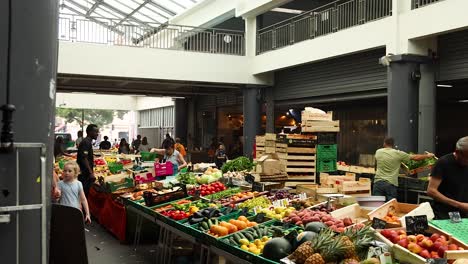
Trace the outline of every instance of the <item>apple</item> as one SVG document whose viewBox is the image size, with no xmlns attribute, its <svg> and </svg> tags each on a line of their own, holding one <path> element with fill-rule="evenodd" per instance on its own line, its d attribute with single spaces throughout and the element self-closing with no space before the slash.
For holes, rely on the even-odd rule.
<svg viewBox="0 0 468 264">
<path fill-rule="evenodd" d="M 391 234 L 391 235 L 389 239 L 392 243 L 398 243 L 398 242 L 400 239 L 399 235 L 398 235 L 395 233 Z"/>
<path fill-rule="evenodd" d="M 406 235 L 407 234 L 405 230 L 401 229 L 397 231 L 398 235 Z"/>
<path fill-rule="evenodd" d="M 448 250 L 458 250 L 458 246 L 455 244 L 449 244 L 448 246 Z"/>
<path fill-rule="evenodd" d="M 408 246 L 408 250 L 412 252 L 413 253 L 418 254 L 423 250 L 420 246 L 415 243 L 409 243 Z"/>
<path fill-rule="evenodd" d="M 434 242 L 432 246 L 432 250 L 437 252 L 441 246 L 443 246 L 441 242 L 439 241 L 435 241 L 437 242 Z"/>
<path fill-rule="evenodd" d="M 408 241 L 411 243 L 416 243 L 417 241 L 417 240 L 416 236 L 412 235 L 408 235 L 410 236 L 407 236 Z"/>
<path fill-rule="evenodd" d="M 439 256 L 437 252 L 435 251 L 431 251 L 430 255 L 431 253 L 431 258 L 439 258 Z"/>
<path fill-rule="evenodd" d="M 439 234 L 435 233 L 431 235 L 430 239 L 434 242 L 438 241 L 436 240 L 441 236 Z"/>
<path fill-rule="evenodd" d="M 438 251 L 438 254 L 440 258 L 444 258 L 445 252 L 448 248 L 448 247 L 444 245 L 440 247 Z"/>
<path fill-rule="evenodd" d="M 431 255 L 428 250 L 425 249 L 423 250 L 419 253 L 420 256 L 426 259 L 431 258 Z"/>
<path fill-rule="evenodd" d="M 423 247 L 427 249 L 431 249 L 433 245 L 433 241 L 431 239 L 427 238 L 425 239 L 421 242 L 422 246 Z"/>
<path fill-rule="evenodd" d="M 390 230 L 386 229 L 381 230 L 380 232 L 384 237 L 389 238 L 390 236 Z"/>
<path fill-rule="evenodd" d="M 409 245 L 408 239 L 405 238 L 401 240 L 398 242 L 398 245 L 402 246 L 404 248 L 408 248 L 408 243 Z"/>
<path fill-rule="evenodd" d="M 418 242 L 420 242 L 426 238 L 424 235 L 420 234 L 419 233 L 416 237 Z"/>
</svg>

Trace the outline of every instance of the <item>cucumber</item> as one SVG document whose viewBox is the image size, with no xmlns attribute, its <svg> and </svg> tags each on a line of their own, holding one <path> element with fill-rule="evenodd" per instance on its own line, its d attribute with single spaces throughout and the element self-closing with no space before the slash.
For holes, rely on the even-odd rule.
<svg viewBox="0 0 468 264">
<path fill-rule="evenodd" d="M 211 220 L 212 219 L 208 219 L 207 224 L 208 222 L 208 226 L 210 229 L 213 224 Z"/>
<path fill-rule="evenodd" d="M 258 238 L 258 233 L 254 230 L 252 230 L 252 235 L 254 238 L 254 239 Z"/>
<path fill-rule="evenodd" d="M 263 232 L 263 236 L 268 236 L 269 227 L 268 229 L 268 227 L 264 227 Z"/>
<path fill-rule="evenodd" d="M 233 238 L 238 244 L 241 238 L 239 234 L 234 233 L 232 237 L 230 238 Z"/>
<path fill-rule="evenodd" d="M 230 237 L 229 240 L 229 244 L 237 246 L 239 245 L 239 241 L 238 243 L 233 237 Z"/>
<path fill-rule="evenodd" d="M 208 223 L 204 221 L 204 223 L 203 221 L 200 225 L 200 229 L 201 228 L 206 231 L 207 230 L 209 229 Z"/>
<path fill-rule="evenodd" d="M 253 236 L 249 233 L 246 233 L 245 236 L 248 241 L 252 241 L 255 240 Z"/>
<path fill-rule="evenodd" d="M 219 225 L 219 222 L 217 218 L 212 219 L 214 220 L 214 225 Z"/>
<path fill-rule="evenodd" d="M 240 239 L 244 238 L 242 239 L 247 239 L 244 234 L 243 232 L 239 232 L 234 234 L 237 234 L 242 238 Z"/>
</svg>

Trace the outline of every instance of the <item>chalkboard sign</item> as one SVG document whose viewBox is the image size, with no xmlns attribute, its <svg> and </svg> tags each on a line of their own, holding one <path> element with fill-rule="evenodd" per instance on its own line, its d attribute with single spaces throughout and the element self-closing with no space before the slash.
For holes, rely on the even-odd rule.
<svg viewBox="0 0 468 264">
<path fill-rule="evenodd" d="M 266 214 L 264 213 L 258 213 L 255 218 L 255 222 L 259 223 L 263 223 L 265 219 Z"/>
<path fill-rule="evenodd" d="M 452 223 L 458 223 L 462 222 L 461 216 L 459 212 L 449 212 L 448 214 Z"/>
<path fill-rule="evenodd" d="M 377 229 L 385 229 L 385 228 L 387 224 L 387 222 L 383 220 L 376 217 L 374 217 L 372 221 L 372 228 Z"/>
<path fill-rule="evenodd" d="M 245 181 L 247 181 L 249 183 L 253 183 L 255 181 L 255 177 L 249 174 L 245 176 Z"/>
<path fill-rule="evenodd" d="M 428 223 L 427 216 L 425 215 L 420 215 L 418 216 L 407 216 L 405 217 L 406 227 L 408 233 L 417 234 L 423 234 L 428 228 Z"/>
<path fill-rule="evenodd" d="M 265 185 L 263 183 L 259 182 L 253 182 L 252 185 L 252 191 L 263 192 L 265 189 Z"/>
<path fill-rule="evenodd" d="M 426 259 L 426 264 L 447 264 L 447 259 L 443 258 L 439 258 L 435 259 L 431 258 L 430 259 Z"/>
</svg>

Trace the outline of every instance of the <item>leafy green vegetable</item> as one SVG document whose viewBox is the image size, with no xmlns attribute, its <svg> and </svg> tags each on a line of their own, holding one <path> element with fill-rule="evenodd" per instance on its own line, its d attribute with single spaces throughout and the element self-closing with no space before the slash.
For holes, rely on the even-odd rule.
<svg viewBox="0 0 468 264">
<path fill-rule="evenodd" d="M 191 172 L 187 172 L 183 173 L 179 173 L 176 177 L 176 178 L 179 182 L 179 183 L 184 185 L 191 184 L 195 184 L 196 182 L 195 174 Z"/>
<path fill-rule="evenodd" d="M 246 170 L 249 171 L 253 169 L 255 165 L 256 164 L 249 159 L 249 158 L 242 156 L 241 156 L 224 164 L 222 168 L 221 169 L 223 173 L 225 173 L 229 171 L 233 172 L 238 171 L 242 171 Z"/>
<path fill-rule="evenodd" d="M 426 159 L 417 161 L 415 160 L 411 160 L 404 164 L 410 169 L 408 170 L 412 170 L 415 169 L 432 165 L 433 165 L 438 161 L 434 157 Z M 412 154 L 411 152 L 410 154 Z"/>
<path fill-rule="evenodd" d="M 217 193 L 205 196 L 205 198 L 214 200 L 218 200 L 223 198 L 226 197 L 233 195 L 240 192 L 240 188 L 231 188 Z"/>
</svg>

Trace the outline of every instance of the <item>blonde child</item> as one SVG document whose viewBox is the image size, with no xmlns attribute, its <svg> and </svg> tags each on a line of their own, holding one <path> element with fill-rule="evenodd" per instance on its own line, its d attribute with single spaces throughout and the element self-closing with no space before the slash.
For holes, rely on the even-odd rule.
<svg viewBox="0 0 468 264">
<path fill-rule="evenodd" d="M 74 207 L 81 210 L 84 209 L 86 223 L 91 223 L 88 204 L 83 189 L 82 183 L 79 181 L 77 179 L 79 172 L 79 168 L 78 164 L 74 161 L 70 161 L 65 163 L 62 175 L 63 180 L 59 181 L 57 185 L 61 193 L 61 197 L 59 203 L 62 205 Z"/>
</svg>

